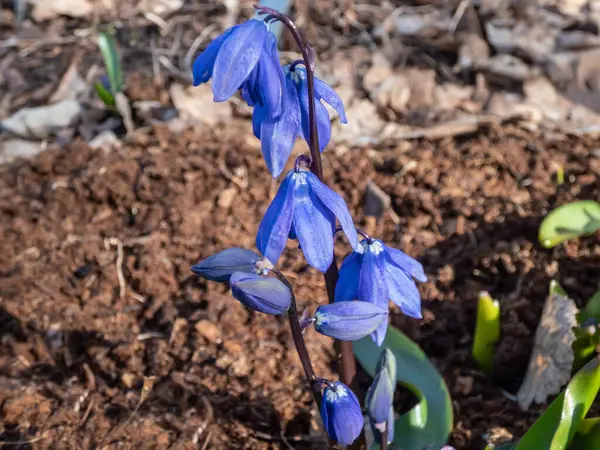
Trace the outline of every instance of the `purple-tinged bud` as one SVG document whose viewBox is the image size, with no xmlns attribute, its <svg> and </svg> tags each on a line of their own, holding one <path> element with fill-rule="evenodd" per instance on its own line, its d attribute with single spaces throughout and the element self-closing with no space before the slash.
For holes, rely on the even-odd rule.
<svg viewBox="0 0 600 450">
<path fill-rule="evenodd" d="M 396 359 L 394 354 L 390 349 L 386 348 L 382 353 L 379 361 L 374 381 L 367 392 L 365 403 L 367 409 L 367 413 L 374 427 L 378 429 L 384 427 L 389 418 L 390 410 L 392 406 L 394 394 L 396 386 Z"/>
<path fill-rule="evenodd" d="M 374 424 L 371 420 L 370 422 L 374 437 L 375 442 L 381 445 L 381 435 L 387 428 L 388 434 L 388 444 L 392 444 L 394 437 L 395 420 L 393 407 L 390 407 L 389 411 L 389 415 L 387 421 L 379 424 Z"/>
<path fill-rule="evenodd" d="M 265 277 L 259 275 L 240 272 L 234 272 L 229 279 L 233 296 L 248 308 L 268 314 L 278 315 L 283 313 L 288 310 L 291 304 L 291 292 L 282 282 L 275 278 Z"/>
<path fill-rule="evenodd" d="M 388 310 L 367 302 L 357 301 L 345 301 L 319 306 L 315 314 L 315 329 L 322 334 L 336 339 L 349 341 L 361 339 L 376 330 L 383 321 L 388 319 Z"/>
<path fill-rule="evenodd" d="M 257 273 L 257 264 L 260 260 L 260 256 L 250 250 L 235 247 L 227 249 L 209 257 L 191 267 L 192 272 L 206 279 L 219 282 L 227 282 L 233 272 Z"/>
<path fill-rule="evenodd" d="M 343 445 L 350 445 L 359 436 L 363 429 L 364 421 L 360 405 L 356 396 L 347 386 L 340 382 L 328 383 L 323 394 L 321 413 L 322 420 L 325 428 L 329 436 L 334 440 Z"/>
</svg>

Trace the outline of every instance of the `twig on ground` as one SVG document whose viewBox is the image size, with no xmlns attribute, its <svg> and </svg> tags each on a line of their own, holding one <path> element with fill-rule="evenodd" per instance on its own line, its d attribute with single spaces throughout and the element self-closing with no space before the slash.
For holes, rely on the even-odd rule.
<svg viewBox="0 0 600 450">
<path fill-rule="evenodd" d="M 119 289 L 121 299 L 125 298 L 126 290 L 126 284 L 125 279 L 123 273 L 123 267 L 122 269 L 124 259 L 123 244 L 121 240 L 114 237 L 112 237 L 107 240 L 107 244 L 110 245 L 117 246 L 117 251 L 116 268 L 117 274 L 120 290 Z"/>
</svg>

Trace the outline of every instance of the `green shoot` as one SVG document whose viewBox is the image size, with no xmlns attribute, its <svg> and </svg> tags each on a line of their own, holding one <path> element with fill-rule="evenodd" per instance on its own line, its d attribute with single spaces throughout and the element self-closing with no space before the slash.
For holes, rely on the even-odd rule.
<svg viewBox="0 0 600 450">
<path fill-rule="evenodd" d="M 472 349 L 472 355 L 478 367 L 482 370 L 489 374 L 493 368 L 494 345 L 500 339 L 500 310 L 498 301 L 494 300 L 487 292 L 481 292 L 479 296 L 473 346 Z"/>
</svg>

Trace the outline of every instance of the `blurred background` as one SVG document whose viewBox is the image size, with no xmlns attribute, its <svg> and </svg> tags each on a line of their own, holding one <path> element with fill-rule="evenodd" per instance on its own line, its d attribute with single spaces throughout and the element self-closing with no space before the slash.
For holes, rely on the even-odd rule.
<svg viewBox="0 0 600 450">
<path fill-rule="evenodd" d="M 235 0 L 0 0 L 0 36 L 0 443 L 15 448 L 116 448 L 237 449 L 324 448 L 316 417 L 286 325 L 270 317 L 252 314 L 231 299 L 225 287 L 191 277 L 189 266 L 230 245 L 253 248 L 257 225 L 276 189 L 262 160 L 259 141 L 251 134 L 250 110 L 239 98 L 213 104 L 210 84 L 191 88 L 191 65 L 200 51 L 226 28 L 254 16 L 252 2 Z M 549 210 L 570 200 L 599 198 L 600 147 L 600 0 L 466 0 L 450 1 L 272 0 L 268 3 L 288 12 L 317 53 L 317 75 L 332 85 L 344 101 L 349 123 L 343 126 L 334 117 L 332 141 L 324 154 L 325 176 L 344 197 L 360 226 L 421 261 L 430 280 L 420 286 L 424 320 L 414 321 L 393 308 L 392 321 L 418 344 L 444 377 L 452 398 L 454 426 L 449 442 L 458 449 L 482 449 L 487 441 L 500 444 L 521 436 L 545 407 L 538 404 L 523 412 L 513 399 L 524 377 L 550 279 L 558 279 L 579 306 L 598 289 L 600 248 L 594 240 L 573 242 L 544 251 L 537 241 L 538 224 Z M 483 376 L 470 358 L 478 293 L 485 289 L 501 302 L 502 328 L 493 377 Z M 295 284 L 301 309 L 326 302 L 324 282 L 289 242 L 280 267 Z M 333 377 L 337 369 L 330 339 L 312 332 L 306 338 L 319 375 Z M 282 63 L 300 57 L 286 30 L 279 30 Z M 408 390 L 397 390 L 397 409 L 408 410 L 417 400 Z M 349 251 L 341 241 L 336 249 L 339 260 Z M 308 151 L 304 142 L 297 141 L 295 155 Z M 361 372 L 360 380 L 367 388 L 371 378 Z"/>
</svg>

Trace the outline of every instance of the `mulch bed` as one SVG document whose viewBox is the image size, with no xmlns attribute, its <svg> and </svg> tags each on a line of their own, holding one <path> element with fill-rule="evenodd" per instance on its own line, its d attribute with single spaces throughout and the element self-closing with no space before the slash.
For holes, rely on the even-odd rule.
<svg viewBox="0 0 600 450">
<path fill-rule="evenodd" d="M 254 449 L 287 448 L 284 440 L 294 448 L 322 448 L 322 441 L 311 425 L 317 421 L 285 321 L 249 312 L 231 298 L 224 286 L 190 276 L 189 265 L 226 247 L 239 246 L 253 248 L 256 229 L 274 191 L 248 122 L 234 123 L 224 129 L 174 134 L 164 127 L 139 132 L 122 150 L 108 153 L 77 142 L 62 149 L 50 150 L 31 160 L 0 168 L 0 384 L 0 443 L 13 442 L 12 448 L 179 448 Z M 343 193 L 358 224 L 363 223 L 362 206 L 367 181 L 373 180 L 391 197 L 398 224 L 386 217 L 378 226 L 381 238 L 422 261 L 430 281 L 421 285 L 424 320 L 407 319 L 394 307 L 392 322 L 416 341 L 441 371 L 454 401 L 455 427 L 450 443 L 460 449 L 482 450 L 485 436 L 493 427 L 504 427 L 518 438 L 543 409 L 540 405 L 525 413 L 502 392 L 516 393 L 523 376 L 550 279 L 557 279 L 580 305 L 598 288 L 600 249 L 594 237 L 546 251 L 537 244 L 537 228 L 546 210 L 573 199 L 600 198 L 600 158 L 594 155 L 594 142 L 558 135 L 544 137 L 514 128 L 490 128 L 470 138 L 437 142 L 416 141 L 377 151 L 330 148 L 325 154 L 326 178 Z M 470 355 L 477 294 L 486 289 L 502 303 L 502 340 L 497 353 L 496 379 L 486 378 L 474 368 Z M 294 282 L 301 309 L 326 302 L 323 277 L 307 265 L 291 240 L 279 266 Z M 319 376 L 332 377 L 337 369 L 330 340 L 311 331 L 306 337 Z M 568 183 L 558 188 L 553 178 L 556 163 L 564 166 Z M 341 239 L 336 250 L 340 261 L 348 249 Z M 398 392 L 398 407 L 407 403 L 407 394 Z M 359 379 L 366 388 L 370 379 L 362 372 Z"/>
</svg>

